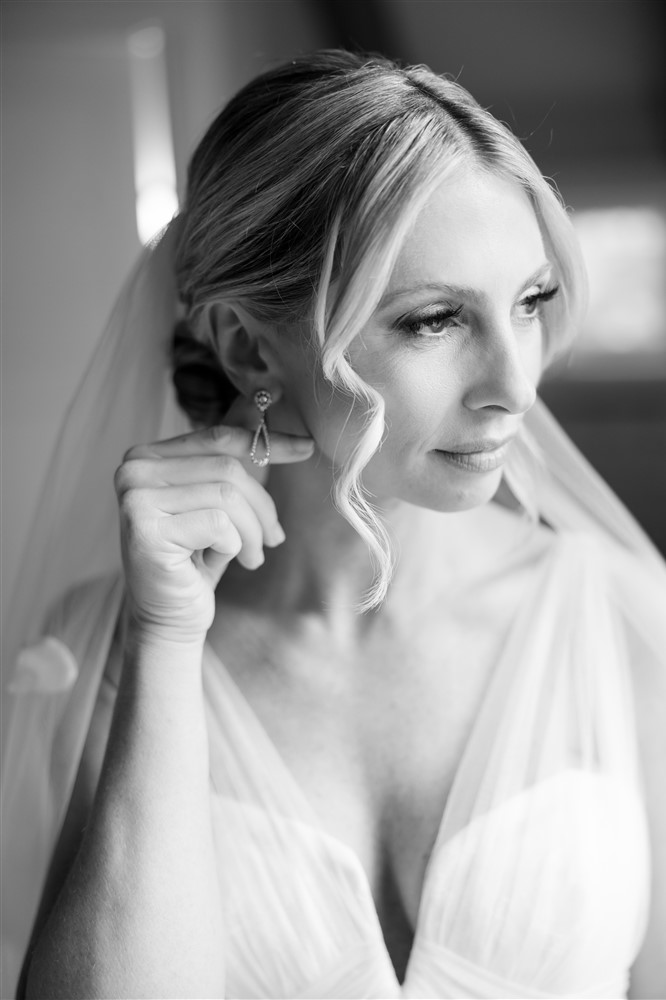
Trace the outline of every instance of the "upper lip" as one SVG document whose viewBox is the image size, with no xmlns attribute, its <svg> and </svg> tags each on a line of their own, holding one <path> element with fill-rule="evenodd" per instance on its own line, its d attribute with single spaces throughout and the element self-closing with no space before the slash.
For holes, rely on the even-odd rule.
<svg viewBox="0 0 666 1000">
<path fill-rule="evenodd" d="M 495 451 L 507 444 L 513 439 L 514 435 L 510 435 L 503 438 L 490 438 L 478 439 L 470 441 L 444 449 L 438 449 L 448 453 L 459 454 L 469 454 Z"/>
</svg>

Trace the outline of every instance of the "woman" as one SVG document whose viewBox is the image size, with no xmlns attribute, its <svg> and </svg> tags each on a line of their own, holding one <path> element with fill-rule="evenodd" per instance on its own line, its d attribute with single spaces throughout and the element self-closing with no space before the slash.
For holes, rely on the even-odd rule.
<svg viewBox="0 0 666 1000">
<path fill-rule="evenodd" d="M 19 656 L 5 808 L 22 819 L 12 872 L 30 867 L 18 951 L 49 865 L 20 988 L 30 996 L 273 997 L 610 997 L 633 996 L 657 996 L 664 985 L 663 797 L 657 794 L 664 680 L 659 608 L 664 592 L 663 567 L 645 539 L 535 400 L 540 373 L 574 328 L 582 307 L 582 271 L 567 216 L 521 146 L 460 87 L 421 68 L 403 70 L 382 59 L 325 51 L 267 74 L 246 87 L 216 119 L 191 161 L 185 210 L 141 267 L 114 320 L 71 427 L 84 426 L 82 408 L 99 421 L 88 447 L 64 444 L 59 461 L 83 454 L 88 477 L 122 434 L 113 423 L 144 407 L 116 477 L 124 574 L 72 589 L 53 607 L 39 642 Z M 138 433 L 160 416 L 159 352 L 175 269 L 181 311 L 173 346 L 174 383 L 192 428 L 172 437 Z M 77 480 L 68 472 L 65 508 L 83 552 L 112 524 L 100 503 L 76 508 Z M 90 556 L 58 573 L 60 588 L 102 566 Z M 649 904 L 648 836 L 657 890 Z"/>
</svg>

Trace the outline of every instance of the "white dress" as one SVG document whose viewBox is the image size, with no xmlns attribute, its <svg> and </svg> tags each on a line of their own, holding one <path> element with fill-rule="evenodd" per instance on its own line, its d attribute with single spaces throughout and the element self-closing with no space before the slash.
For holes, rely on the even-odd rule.
<svg viewBox="0 0 666 1000">
<path fill-rule="evenodd" d="M 646 585 L 638 559 L 585 534 L 562 531 L 541 555 L 528 596 L 510 627 L 455 777 L 426 872 L 412 951 L 403 984 L 399 984 L 387 951 L 367 878 L 352 849 L 326 833 L 247 701 L 211 648 L 206 647 L 204 669 L 219 880 L 226 911 L 225 953 L 228 997 L 415 997 L 462 998 L 622 997 L 645 930 L 649 900 L 649 845 L 636 748 L 631 672 L 641 654 L 642 614 L 655 617 Z M 122 595 L 119 580 L 99 580 L 50 623 L 51 637 L 22 655 L 16 675 L 17 722 L 9 746 L 12 778 L 2 807 L 15 819 L 3 841 L 6 910 L 4 916 L 6 975 L 3 997 L 11 994 L 38 901 L 42 881 L 67 804 L 104 667 Z M 21 762 L 20 745 L 40 745 Z"/>
</svg>

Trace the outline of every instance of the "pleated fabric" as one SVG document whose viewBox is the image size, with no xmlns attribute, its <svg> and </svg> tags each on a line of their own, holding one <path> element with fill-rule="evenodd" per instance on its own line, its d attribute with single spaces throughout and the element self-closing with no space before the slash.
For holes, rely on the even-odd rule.
<svg viewBox="0 0 666 1000">
<path fill-rule="evenodd" d="M 452 785 L 425 877 L 413 946 L 403 984 L 398 982 L 386 947 L 366 873 L 352 849 L 326 832 L 245 698 L 211 647 L 205 647 L 204 681 L 210 744 L 211 789 L 220 887 L 226 910 L 224 949 L 228 973 L 225 996 L 240 998 L 428 998 L 626 997 L 629 972 L 644 936 L 649 900 L 649 845 L 637 755 L 631 672 L 639 655 L 651 670 L 653 651 L 642 643 L 641 629 L 654 594 L 635 557 L 580 533 L 564 531 L 540 551 L 529 592 L 509 628 Z M 3 997 L 11 997 L 46 869 L 66 809 L 122 597 L 121 581 L 106 579 L 83 591 L 50 625 L 49 635 L 21 656 L 14 679 L 14 716 L 4 792 L 3 874 L 5 881 Z"/>
</svg>

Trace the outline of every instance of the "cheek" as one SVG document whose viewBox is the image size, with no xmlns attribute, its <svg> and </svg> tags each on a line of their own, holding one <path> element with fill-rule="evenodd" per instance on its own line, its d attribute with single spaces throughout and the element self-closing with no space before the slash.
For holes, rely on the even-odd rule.
<svg viewBox="0 0 666 1000">
<path fill-rule="evenodd" d="M 544 339 L 542 334 L 529 338 L 523 352 L 523 365 L 525 373 L 535 386 L 539 383 L 543 372 L 544 362 Z"/>
<path fill-rule="evenodd" d="M 353 359 L 355 370 L 364 383 L 377 391 L 384 398 L 386 431 L 381 451 L 370 460 L 372 465 L 382 464 L 388 458 L 394 459 L 408 449 L 413 451 L 415 442 L 427 440 L 434 435 L 442 419 L 442 402 L 452 391 L 434 368 L 404 356 L 390 359 L 386 355 L 373 357 L 366 352 L 361 359 Z M 309 432 L 315 440 L 320 451 L 339 467 L 347 460 L 367 427 L 367 403 L 331 386 L 319 371 L 310 380 L 308 386 L 301 383 L 297 386 L 298 406 Z"/>
<path fill-rule="evenodd" d="M 320 452 L 338 464 L 346 458 L 351 447 L 351 443 L 344 448 L 347 437 L 351 440 L 354 430 L 360 431 L 363 425 L 365 410 L 347 394 L 333 387 L 324 377 L 318 354 L 312 345 L 303 337 L 282 349 L 284 397 L 278 420 L 277 406 L 273 418 L 272 425 L 275 429 L 312 436 Z"/>
<path fill-rule="evenodd" d="M 385 402 L 386 433 L 381 450 L 370 461 L 375 469 L 408 453 L 412 458 L 417 452 L 441 445 L 443 429 L 454 415 L 462 393 L 464 360 L 456 350 L 440 345 L 439 349 L 393 349 L 384 342 L 376 350 L 360 343 L 350 351 L 352 364 L 361 381 L 381 394 Z M 330 385 L 324 378 L 320 364 L 311 360 L 311 365 L 291 381 L 288 394 L 295 400 L 303 423 L 316 442 L 319 450 L 338 468 L 346 461 L 367 427 L 367 404 Z"/>
<path fill-rule="evenodd" d="M 455 365 L 432 352 L 415 352 L 403 351 L 400 356 L 390 360 L 384 366 L 381 380 L 374 383 L 385 399 L 387 432 L 386 448 L 393 453 L 420 441 L 426 448 L 441 439 L 442 427 L 453 412 L 460 395 L 460 373 Z"/>
<path fill-rule="evenodd" d="M 339 467 L 350 457 L 353 448 L 362 435 L 367 423 L 367 404 L 362 400 L 354 399 L 350 394 L 332 387 L 320 371 L 310 376 L 306 383 L 301 382 L 294 390 L 294 398 L 297 398 L 297 405 L 308 434 L 312 436 L 320 452 L 329 459 L 334 466 Z"/>
</svg>

